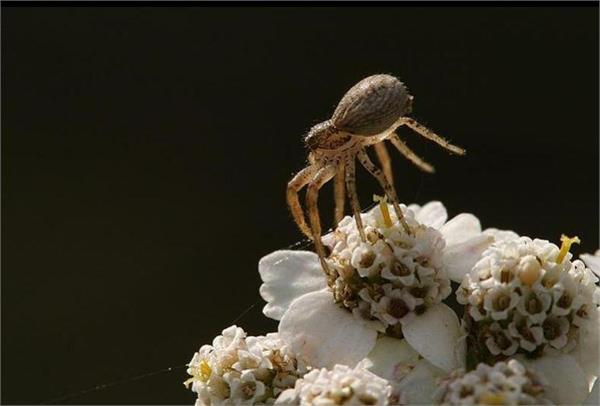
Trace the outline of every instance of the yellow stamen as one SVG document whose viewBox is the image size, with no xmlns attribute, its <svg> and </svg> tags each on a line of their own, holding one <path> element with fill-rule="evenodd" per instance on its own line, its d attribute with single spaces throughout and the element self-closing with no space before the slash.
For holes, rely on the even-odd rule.
<svg viewBox="0 0 600 406">
<path fill-rule="evenodd" d="M 184 384 L 186 388 L 195 381 L 199 381 L 206 382 L 210 377 L 212 370 L 206 361 L 202 360 L 198 367 L 191 368 L 191 373 L 192 377 L 185 381 Z"/>
<path fill-rule="evenodd" d="M 482 395 L 481 399 L 481 403 L 487 405 L 503 405 L 505 401 L 505 399 L 504 395 L 496 393 L 489 392 Z"/>
<path fill-rule="evenodd" d="M 386 227 L 391 227 L 393 224 L 390 216 L 389 209 L 387 203 L 387 196 L 383 196 L 383 197 L 377 195 L 373 195 L 373 199 L 375 202 L 379 202 L 379 207 Z"/>
<path fill-rule="evenodd" d="M 560 264 L 569 251 L 572 244 L 574 243 L 578 244 L 580 243 L 580 239 L 576 236 L 571 238 L 563 234 L 562 234 L 560 239 L 562 243 L 559 253 L 556 260 L 556 263 Z"/>
</svg>

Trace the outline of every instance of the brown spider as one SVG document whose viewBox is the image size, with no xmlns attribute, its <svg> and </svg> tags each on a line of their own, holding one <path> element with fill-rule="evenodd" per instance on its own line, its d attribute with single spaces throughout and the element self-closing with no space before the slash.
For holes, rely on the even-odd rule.
<svg viewBox="0 0 600 406">
<path fill-rule="evenodd" d="M 363 79 L 349 90 L 342 98 L 330 119 L 312 127 L 305 140 L 306 145 L 309 150 L 308 161 L 309 165 L 294 176 L 287 186 L 287 201 L 295 221 L 302 232 L 314 241 L 317 253 L 326 272 L 328 268 L 325 262 L 325 252 L 321 239 L 321 227 L 317 202 L 319 189 L 334 177 L 335 225 L 344 217 L 345 193 L 346 188 L 361 239 L 366 242 L 363 224 L 360 215 L 361 211 L 355 184 L 355 156 L 370 174 L 376 178 L 394 207 L 397 216 L 407 233 L 412 233 L 403 216 L 393 184 L 391 161 L 384 143 L 387 139 L 408 159 L 425 172 L 433 172 L 434 168 L 415 154 L 398 136 L 394 131 L 404 124 L 422 136 L 438 144 L 451 152 L 461 155 L 465 153 L 463 149 L 453 145 L 406 115 L 411 112 L 413 98 L 403 83 L 395 77 L 384 74 L 377 74 Z M 307 185 L 306 204 L 309 216 L 310 228 L 306 223 L 303 210 L 299 202 L 298 191 Z M 378 158 L 383 167 L 383 172 L 370 159 L 365 150 L 369 146 L 374 146 Z"/>
</svg>

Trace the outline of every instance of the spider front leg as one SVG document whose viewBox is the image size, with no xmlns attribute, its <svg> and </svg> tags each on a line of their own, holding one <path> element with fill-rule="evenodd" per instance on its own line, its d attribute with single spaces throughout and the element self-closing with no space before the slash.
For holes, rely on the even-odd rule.
<svg viewBox="0 0 600 406">
<path fill-rule="evenodd" d="M 344 164 L 338 164 L 336 173 L 334 181 L 334 188 L 335 210 L 335 214 L 334 229 L 338 224 L 342 219 L 345 211 L 345 169 Z"/>
<path fill-rule="evenodd" d="M 355 162 L 354 157 L 348 157 L 345 163 L 345 174 L 346 186 L 349 198 L 355 219 L 356 224 L 362 241 L 366 243 L 366 238 L 362 221 L 360 205 L 356 189 L 355 174 Z"/>
<path fill-rule="evenodd" d="M 450 143 L 442 137 L 436 134 L 432 131 L 426 127 L 422 125 L 415 120 L 411 118 L 405 117 L 402 121 L 401 125 L 405 125 L 422 136 L 436 143 L 442 147 L 453 153 L 460 155 L 463 155 L 467 152 L 463 149 Z"/>
<path fill-rule="evenodd" d="M 374 145 L 375 150 L 384 173 L 389 183 L 393 185 L 394 184 L 392 167 L 391 163 L 391 159 L 388 152 L 386 147 L 384 141 L 382 141 Z"/>
<path fill-rule="evenodd" d="M 403 154 L 405 157 L 422 170 L 426 172 L 431 173 L 435 172 L 434 167 L 425 161 L 417 155 L 399 138 L 397 134 L 393 133 L 389 139 L 399 152 Z"/>
<path fill-rule="evenodd" d="M 288 184 L 287 189 L 287 202 L 293 217 L 296 223 L 300 229 L 308 238 L 312 238 L 312 234 L 310 229 L 305 220 L 304 213 L 299 201 L 298 193 L 303 187 L 309 183 L 317 171 L 318 167 L 314 165 L 312 165 L 305 168 L 295 175 Z"/>
<path fill-rule="evenodd" d="M 377 168 L 372 162 L 365 151 L 363 149 L 358 152 L 358 159 L 368 172 L 377 179 L 383 189 L 393 205 L 397 216 L 407 234 L 413 234 L 405 219 L 401 209 L 399 205 L 397 195 L 394 188 L 387 180 L 381 169 Z"/>
<path fill-rule="evenodd" d="M 325 258 L 325 250 L 321 238 L 321 229 L 318 205 L 318 195 L 319 191 L 323 185 L 334 177 L 336 173 L 336 167 L 331 165 L 320 169 L 314 178 L 309 184 L 306 197 L 306 204 L 309 216 L 313 242 L 314 242 L 316 251 L 318 255 L 325 273 L 329 275 L 329 270 Z"/>
</svg>

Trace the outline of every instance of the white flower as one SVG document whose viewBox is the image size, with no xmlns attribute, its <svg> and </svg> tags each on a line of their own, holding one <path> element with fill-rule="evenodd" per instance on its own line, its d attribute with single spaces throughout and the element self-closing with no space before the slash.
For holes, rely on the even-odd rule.
<svg viewBox="0 0 600 406">
<path fill-rule="evenodd" d="M 362 368 L 353 368 L 343 365 L 336 365 L 330 370 L 324 368 L 313 370 L 297 381 L 294 389 L 287 389 L 274 403 L 278 404 L 308 406 L 343 405 L 375 405 L 382 406 L 390 404 L 391 387 L 387 381 Z"/>
<path fill-rule="evenodd" d="M 515 360 L 506 362 L 498 362 L 492 367 L 481 362 L 476 369 L 465 374 L 463 371 L 456 371 L 443 381 L 436 395 L 437 404 L 450 405 L 474 405 L 483 404 L 492 405 L 496 404 L 509 405 L 529 405 L 552 404 L 545 396 L 545 381 L 532 371 L 526 369 L 522 364 Z"/>
<path fill-rule="evenodd" d="M 557 403 L 577 403 L 584 400 L 599 373 L 599 314 L 597 302 L 599 288 L 596 284 L 598 280 L 582 261 L 574 260 L 568 250 L 574 239 L 563 238 L 563 245 L 561 249 L 548 241 L 517 236 L 513 233 L 504 233 L 491 247 L 487 249 L 472 270 L 464 278 L 457 292 L 458 302 L 466 306 L 464 320 L 469 336 L 469 348 L 480 361 L 493 362 L 521 354 L 518 358 L 549 381 L 548 398 Z"/>
<path fill-rule="evenodd" d="M 583 323 L 594 306 L 593 297 L 598 288 L 594 285 L 597 280 L 581 261 L 571 261 L 571 254 L 566 253 L 561 257 L 557 246 L 546 241 L 522 237 L 516 239 L 497 242 L 484 252 L 481 259 L 465 277 L 457 293 L 459 303 L 467 305 L 467 322 L 473 334 L 488 343 L 494 341 L 494 336 L 499 336 L 503 355 L 512 355 L 520 348 L 528 352 L 537 351 L 541 353 L 548 345 L 566 352 L 570 351 L 575 342 L 567 345 L 570 341 L 577 339 L 579 323 Z M 534 350 L 530 349 L 532 342 L 539 341 L 532 330 L 543 330 L 543 337 Z M 527 345 L 514 346 L 512 340 L 527 340 Z M 492 349 L 488 344 L 488 350 L 495 356 L 498 352 L 496 346 Z"/>
<path fill-rule="evenodd" d="M 443 266 L 442 257 L 445 246 L 445 240 L 440 232 L 432 227 L 423 225 L 414 219 L 412 211 L 407 211 L 406 220 L 413 233 L 409 236 L 398 221 L 393 221 L 389 211 L 385 213 L 389 217 L 386 224 L 379 207 L 362 216 L 367 242 L 362 241 L 355 220 L 349 216 L 343 219 L 336 230 L 323 238 L 323 242 L 332 249 L 327 261 L 330 273 L 328 279 L 335 301 L 354 313 L 358 317 L 372 321 L 380 331 L 393 335 L 401 335 L 401 326 L 411 322 L 417 315 L 423 313 L 431 306 L 438 304 L 450 294 L 450 281 Z"/>
<path fill-rule="evenodd" d="M 197 405 L 218 405 L 222 404 L 249 405 L 257 403 L 272 402 L 283 390 L 293 387 L 297 379 L 305 373 L 306 369 L 295 359 L 276 333 L 255 337 L 247 337 L 243 329 L 232 326 L 222 331 L 222 335 L 215 338 L 212 345 L 204 345 L 194 356 L 189 364 L 188 373 L 192 377 L 185 382 L 186 386 L 192 383 L 192 390 L 198 394 Z"/>
<path fill-rule="evenodd" d="M 431 202 L 424 206 L 402 206 L 407 221 L 414 231 L 413 235 L 406 235 L 393 213 L 391 225 L 384 218 L 379 206 L 362 215 L 368 242 L 362 242 L 352 218 L 346 216 L 335 231 L 323 238 L 323 242 L 331 247 L 332 253 L 328 260 L 333 274 L 325 275 L 315 254 L 304 251 L 277 251 L 261 259 L 259 269 L 263 282 L 260 291 L 262 297 L 268 302 L 263 311 L 269 317 L 280 320 L 279 332 L 296 354 L 301 354 L 310 366 L 332 368 L 336 364 L 355 365 L 373 350 L 379 332 L 405 337 L 408 343 L 433 365 L 448 371 L 461 366 L 464 362 L 457 349 L 465 344 L 458 339 L 463 335 L 456 316 L 441 300 L 450 293 L 449 279 L 460 281 L 494 239 L 491 235 L 482 235 L 479 221 L 472 214 L 460 214 L 446 223 L 447 215 L 444 206 L 438 202 Z"/>
</svg>

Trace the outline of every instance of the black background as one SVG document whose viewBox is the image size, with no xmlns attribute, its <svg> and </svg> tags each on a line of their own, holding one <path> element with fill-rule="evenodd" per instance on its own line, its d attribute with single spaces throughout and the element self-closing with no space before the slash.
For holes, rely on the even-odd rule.
<svg viewBox="0 0 600 406">
<path fill-rule="evenodd" d="M 68 400 L 75 403 L 193 403 L 194 395 L 183 388 L 183 368 L 129 382 L 128 377 L 186 363 L 199 346 L 209 341 L 259 298 L 256 266 L 260 256 L 301 239 L 284 202 L 285 183 L 305 162 L 302 137 L 312 125 L 329 117 L 341 95 L 360 78 L 380 71 L 401 76 L 415 97 L 413 116 L 469 151 L 465 158 L 454 157 L 404 129 L 400 132 L 412 147 L 436 166 L 437 175 L 424 175 L 393 152 L 400 198 L 408 203 L 442 199 L 451 214 L 473 211 L 486 227 L 512 228 L 522 234 L 558 241 L 561 233 L 578 234 L 583 242 L 575 253 L 594 251 L 598 246 L 598 7 L 272 8 L 8 8 L 2 7 L 2 168 L 3 172 L 2 277 L 2 402 L 7 403 L 37 403 L 96 385 L 123 379 L 128 382 Z M 261 317 L 261 300 L 237 322 L 252 335 L 276 329 L 276 323 Z M 380 192 L 374 181 L 361 172 L 358 188 L 363 206 L 370 205 L 372 192 Z M 322 195 L 323 218 L 331 219 L 330 187 Z"/>
</svg>

